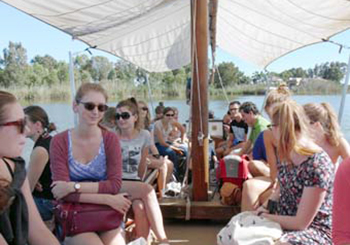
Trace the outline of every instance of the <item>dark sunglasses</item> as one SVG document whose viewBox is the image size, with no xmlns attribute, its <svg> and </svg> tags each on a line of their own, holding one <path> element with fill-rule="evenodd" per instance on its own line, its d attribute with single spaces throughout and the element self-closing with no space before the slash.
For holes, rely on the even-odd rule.
<svg viewBox="0 0 350 245">
<path fill-rule="evenodd" d="M 26 124 L 26 120 L 24 119 L 20 119 L 20 120 L 9 122 L 2 124 L 0 124 L 0 126 L 16 126 L 21 134 L 23 134 L 25 130 Z"/>
<path fill-rule="evenodd" d="M 140 108 L 144 111 L 148 111 L 148 109 L 149 108 L 145 107 Z"/>
<path fill-rule="evenodd" d="M 85 109 L 89 111 L 91 111 L 95 109 L 95 107 L 97 107 L 99 112 L 105 112 L 108 108 L 109 107 L 105 104 L 98 104 L 98 105 L 91 102 L 84 102 L 78 101 L 77 103 L 83 104 Z"/>
<path fill-rule="evenodd" d="M 175 114 L 165 114 L 166 117 L 174 117 Z"/>
<path fill-rule="evenodd" d="M 123 113 L 116 113 L 116 117 L 115 115 L 116 120 L 120 120 L 120 118 L 123 118 L 121 119 L 126 120 L 130 118 L 131 117 L 130 113 L 126 112 L 121 112 Z"/>
</svg>

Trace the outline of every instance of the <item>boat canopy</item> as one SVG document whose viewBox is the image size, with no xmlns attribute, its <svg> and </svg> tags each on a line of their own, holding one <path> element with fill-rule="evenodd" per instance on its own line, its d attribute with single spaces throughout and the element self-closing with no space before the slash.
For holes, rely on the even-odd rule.
<svg viewBox="0 0 350 245">
<path fill-rule="evenodd" d="M 191 0 L 52 0 L 48 1 L 40 0 L 0 0 L 64 32 L 94 48 L 108 52 L 134 64 L 150 72 L 160 72 L 177 69 L 191 62 Z M 350 0 L 344 0 L 233 0 L 210 0 L 211 3 L 216 2 L 215 12 L 210 12 L 211 17 L 216 17 L 215 25 L 210 27 L 216 34 L 215 44 L 228 53 L 255 64 L 263 68 L 280 57 L 302 47 L 325 40 L 338 33 L 350 28 Z"/>
</svg>

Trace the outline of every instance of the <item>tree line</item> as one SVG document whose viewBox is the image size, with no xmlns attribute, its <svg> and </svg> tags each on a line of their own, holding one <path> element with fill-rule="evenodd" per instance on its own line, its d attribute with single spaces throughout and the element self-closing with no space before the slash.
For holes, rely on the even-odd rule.
<svg viewBox="0 0 350 245">
<path fill-rule="evenodd" d="M 160 89 L 169 96 L 177 96 L 179 92 L 179 87 L 183 88 L 187 78 L 191 76 L 191 67 L 188 65 L 180 69 L 167 72 L 146 74 L 146 71 L 128 62 L 121 60 L 114 63 L 102 56 L 95 56 L 89 57 L 85 53 L 74 58 L 74 69 L 75 79 L 79 82 L 106 81 L 117 83 L 122 82 L 126 82 L 135 86 L 146 86 L 146 78 L 150 79 L 153 88 Z M 40 56 L 38 55 L 28 62 L 27 51 L 20 43 L 9 42 L 8 47 L 4 48 L 0 60 L 0 87 L 7 88 L 14 86 L 28 87 L 43 86 L 49 87 L 66 84 L 69 84 L 69 66 L 67 62 L 63 61 L 58 61 L 50 55 Z M 262 83 L 270 76 L 278 77 L 286 81 L 292 77 L 311 78 L 321 78 L 333 81 L 339 83 L 344 76 L 347 67 L 346 63 L 340 62 L 327 62 L 308 69 L 294 68 L 278 73 L 272 72 L 268 73 L 260 72 L 256 72 L 251 76 L 245 75 L 233 62 L 223 62 L 218 65 L 214 78 L 209 80 L 214 88 L 221 88 L 221 80 L 224 86 L 233 86 L 243 84 L 247 85 L 251 84 Z"/>
</svg>

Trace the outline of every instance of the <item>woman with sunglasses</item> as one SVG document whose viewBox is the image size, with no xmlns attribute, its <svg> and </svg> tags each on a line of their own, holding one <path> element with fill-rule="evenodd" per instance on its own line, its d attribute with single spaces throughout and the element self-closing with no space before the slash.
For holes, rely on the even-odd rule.
<svg viewBox="0 0 350 245">
<path fill-rule="evenodd" d="M 147 167 L 153 169 L 158 169 L 159 171 L 158 182 L 159 198 L 162 198 L 165 191 L 166 184 L 170 181 L 173 171 L 173 163 L 166 157 L 160 156 L 157 148 L 154 143 L 154 136 L 153 125 L 151 125 L 150 114 L 146 103 L 142 101 L 138 101 L 139 111 L 139 115 L 142 126 L 140 126 L 147 130 L 151 133 L 151 138 L 150 153 L 147 158 Z"/>
<path fill-rule="evenodd" d="M 122 191 L 128 193 L 132 202 L 136 227 L 136 232 L 138 237 L 148 238 L 149 230 L 149 226 L 152 228 L 158 240 L 162 244 L 168 244 L 168 240 L 164 228 L 162 215 L 154 189 L 151 185 L 136 180 L 142 180 L 146 169 L 146 161 L 151 143 L 151 138 L 150 133 L 146 130 L 142 129 L 141 122 L 139 115 L 138 104 L 134 98 L 130 98 L 119 103 L 116 107 L 117 134 L 119 137 L 121 143 L 123 160 L 123 180 Z"/>
<path fill-rule="evenodd" d="M 73 104 L 73 110 L 78 116 L 79 122 L 77 126 L 54 136 L 51 142 L 50 151 L 51 166 L 53 183 L 52 184 L 52 192 L 55 198 L 67 202 L 76 202 L 107 205 L 123 214 L 127 212 L 131 204 L 124 192 L 119 194 L 122 182 L 122 165 L 120 144 L 117 136 L 112 132 L 106 130 L 99 125 L 104 113 L 107 109 L 107 93 L 99 84 L 85 83 L 80 86 L 77 92 Z M 85 232 L 70 237 L 66 237 L 65 244 L 104 245 L 125 245 L 124 232 L 121 226 L 107 231 L 99 232 Z M 99 222 L 99 220 L 92 220 L 89 222 Z"/>
<path fill-rule="evenodd" d="M 25 134 L 27 130 L 26 125 L 25 116 L 22 108 L 13 95 L 7 92 L 0 91 L 0 186 L 1 184 L 0 193 L 1 197 L 0 216 L 0 244 L 22 245 L 31 244 L 45 245 L 50 244 L 58 245 L 59 243 L 43 222 L 38 212 L 31 193 L 28 181 L 26 177 L 25 163 L 23 159 L 19 157 L 22 153 L 25 143 Z"/>
<path fill-rule="evenodd" d="M 24 112 L 26 116 L 26 122 L 29 130 L 26 136 L 35 142 L 28 166 L 28 178 L 31 191 L 40 214 L 42 218 L 48 227 L 53 230 L 54 226 L 53 219 L 53 196 L 51 190 L 51 186 L 52 182 L 50 166 L 49 151 L 50 144 L 52 137 L 50 133 L 56 129 L 55 124 L 49 122 L 49 117 L 43 108 L 33 105 L 25 108 Z"/>
<path fill-rule="evenodd" d="M 179 167 L 179 156 L 183 156 L 187 154 L 187 149 L 184 144 L 185 130 L 183 126 L 179 122 L 174 119 L 175 113 L 174 109 L 171 107 L 166 107 L 163 112 L 163 118 L 155 122 L 154 127 L 154 136 L 155 144 L 161 156 L 168 156 L 171 161 L 173 162 L 175 169 L 177 177 L 181 174 Z M 180 144 L 175 143 L 173 137 L 171 137 L 171 132 L 173 132 L 174 128 L 178 129 L 180 133 Z"/>
<path fill-rule="evenodd" d="M 279 161 L 277 162 L 278 178 L 280 185 L 279 192 L 273 194 L 279 198 L 276 207 L 275 214 L 268 213 L 266 207 L 262 206 L 257 210 L 257 214 L 279 223 L 285 232 L 276 244 L 280 245 L 301 244 L 318 244 L 329 245 L 333 244 L 331 235 L 332 207 L 332 198 L 334 175 L 334 166 L 329 156 L 322 148 L 315 144 L 309 131 L 309 123 L 302 107 L 292 100 L 287 100 L 276 105 L 272 112 L 272 132 L 273 136 L 277 142 L 277 152 Z"/>
</svg>

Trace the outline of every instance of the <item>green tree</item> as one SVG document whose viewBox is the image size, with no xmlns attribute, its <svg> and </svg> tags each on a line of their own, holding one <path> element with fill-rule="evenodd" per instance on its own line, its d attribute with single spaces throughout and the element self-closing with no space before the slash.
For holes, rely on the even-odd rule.
<svg viewBox="0 0 350 245">
<path fill-rule="evenodd" d="M 218 65 L 218 70 L 219 72 L 224 86 L 229 86 L 237 84 L 244 82 L 246 82 L 246 78 L 244 78 L 244 73 L 239 70 L 240 69 L 233 64 L 235 63 L 229 62 L 223 62 Z M 221 87 L 220 80 L 217 72 L 214 79 L 214 84 L 217 88 Z"/>
</svg>

